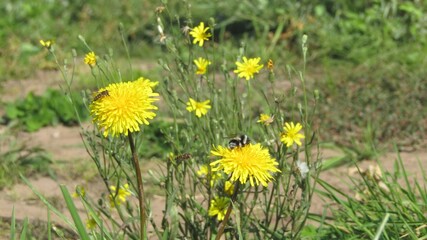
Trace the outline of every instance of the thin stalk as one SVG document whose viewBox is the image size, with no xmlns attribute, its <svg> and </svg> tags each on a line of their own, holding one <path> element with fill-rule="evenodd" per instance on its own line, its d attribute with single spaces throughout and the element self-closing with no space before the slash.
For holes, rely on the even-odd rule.
<svg viewBox="0 0 427 240">
<path fill-rule="evenodd" d="M 222 221 L 217 234 L 215 240 L 219 240 L 221 237 L 224 231 L 225 227 L 226 226 L 228 221 L 230 217 L 233 206 L 233 202 L 235 202 L 238 194 L 240 184 L 238 183 L 240 182 L 236 182 L 235 189 L 234 193 L 233 193 L 230 204 L 228 208 L 225 216 L 223 221 Z"/>
<path fill-rule="evenodd" d="M 145 233 L 146 227 L 146 215 L 145 210 L 144 193 L 142 179 L 141 171 L 140 168 L 137 154 L 134 141 L 132 137 L 132 133 L 128 130 L 128 137 L 132 154 L 133 165 L 134 165 L 136 175 L 137 179 L 138 191 L 139 209 L 140 211 L 140 239 L 146 239 Z"/>
</svg>

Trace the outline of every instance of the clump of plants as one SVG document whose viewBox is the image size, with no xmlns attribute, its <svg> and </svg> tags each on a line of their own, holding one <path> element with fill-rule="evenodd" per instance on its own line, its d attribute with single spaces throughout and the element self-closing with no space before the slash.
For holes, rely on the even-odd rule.
<svg viewBox="0 0 427 240">
<path fill-rule="evenodd" d="M 307 217 L 314 188 L 314 181 L 319 171 L 316 158 L 312 158 L 311 149 L 316 143 L 312 122 L 316 100 L 305 86 L 304 72 L 287 66 L 289 77 L 279 79 L 275 74 L 274 59 L 262 59 L 251 49 L 243 45 L 233 54 L 217 55 L 227 50 L 213 41 L 215 21 L 211 20 L 192 24 L 190 19 L 178 26 L 173 22 L 163 22 L 168 11 L 158 10 L 157 27 L 161 43 L 164 47 L 164 58 L 158 60 L 162 69 L 161 79 L 152 80 L 144 76 L 135 76 L 130 79 L 124 79 L 120 76 L 132 76 L 132 72 L 123 75 L 116 69 L 112 58 L 98 56 L 83 37 L 79 37 L 89 49 L 83 60 L 91 69 L 94 80 L 100 88 L 91 94 L 83 96 L 83 101 L 90 103 L 88 107 L 94 126 L 81 132 L 88 151 L 105 185 L 105 191 L 94 200 L 88 193 L 92 190 L 78 187 L 74 194 L 85 205 L 86 217 L 76 215 L 74 204 L 66 187 L 62 188 L 68 206 L 74 217 L 71 226 L 84 240 L 91 237 L 111 239 L 177 238 L 188 237 L 194 239 L 219 238 L 278 238 L 285 235 L 295 239 L 300 235 Z M 161 114 L 172 123 L 161 131 L 170 150 L 159 169 L 150 169 L 151 176 L 142 175 L 143 160 L 136 147 L 146 136 L 154 119 Z M 154 219 L 149 200 L 145 194 L 145 183 L 148 177 L 164 191 L 165 204 L 162 219 Z M 40 42 L 56 59 L 53 42 L 45 40 Z M 307 35 L 301 41 L 301 50 L 304 60 L 307 53 Z M 68 89 L 71 89 L 71 77 L 61 68 Z M 291 82 L 293 87 L 288 89 L 279 87 L 282 81 Z M 301 103 L 294 95 L 301 90 L 305 98 Z M 158 108 L 161 97 L 163 109 Z M 78 103 L 73 96 L 73 104 Z"/>
<path fill-rule="evenodd" d="M 74 125 L 78 125 L 79 121 L 83 121 L 88 119 L 89 115 L 82 98 L 78 98 L 76 97 L 81 95 L 75 92 L 70 92 L 70 97 L 75 99 L 73 103 L 67 99 L 71 98 L 64 95 L 64 92 L 59 90 L 52 89 L 48 89 L 44 94 L 40 96 L 30 93 L 23 99 L 16 100 L 15 102 L 8 103 L 6 106 L 5 114 L 3 118 L 4 123 L 11 123 L 19 125 L 25 130 L 31 132 L 36 131 L 42 127 L 51 125 L 62 124 L 69 126 Z"/>
</svg>

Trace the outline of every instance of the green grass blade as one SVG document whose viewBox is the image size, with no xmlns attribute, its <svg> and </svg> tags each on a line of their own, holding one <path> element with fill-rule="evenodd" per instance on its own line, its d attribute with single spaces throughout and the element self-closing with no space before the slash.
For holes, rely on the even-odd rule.
<svg viewBox="0 0 427 240">
<path fill-rule="evenodd" d="M 51 227 L 52 229 L 51 218 L 50 211 L 51 210 L 47 209 L 47 224 L 48 236 L 48 240 L 51 240 L 52 239 L 51 232 L 52 232 Z"/>
<path fill-rule="evenodd" d="M 10 235 L 10 240 L 14 240 L 15 239 L 16 231 L 16 224 L 15 213 L 15 209 L 13 205 L 12 212 L 11 224 Z"/>
<path fill-rule="evenodd" d="M 390 216 L 389 212 L 388 214 L 387 212 L 381 224 L 378 228 L 374 238 L 372 239 L 375 240 L 379 240 L 384 230 L 386 223 L 387 223 Z"/>
<path fill-rule="evenodd" d="M 95 221 L 97 225 L 101 230 L 102 236 L 103 234 L 102 239 L 113 239 L 113 238 L 108 231 L 108 230 L 104 225 L 101 218 L 100 218 L 96 212 L 97 211 L 93 209 L 92 205 L 88 203 L 85 199 L 82 199 L 82 202 L 84 206 L 88 213 L 88 215 L 92 217 Z"/>
<path fill-rule="evenodd" d="M 71 196 L 68 191 L 68 190 L 64 185 L 60 185 L 60 188 L 64 197 L 64 199 L 66 203 L 72 217 L 78 233 L 82 240 L 88 240 L 90 239 L 82 222 L 80 217 L 74 204 Z"/>
<path fill-rule="evenodd" d="M 28 222 L 28 218 L 24 218 L 26 219 L 24 220 L 22 229 L 21 233 L 20 240 L 26 240 L 27 238 L 27 230 Z"/>
<path fill-rule="evenodd" d="M 21 179 L 22 179 L 27 186 L 32 190 L 34 194 L 36 194 L 43 203 L 60 218 L 68 225 L 71 229 L 72 230 L 76 232 L 76 229 L 73 223 L 63 214 L 52 205 L 51 205 L 45 197 L 38 191 L 32 185 L 24 176 L 20 174 Z"/>
</svg>

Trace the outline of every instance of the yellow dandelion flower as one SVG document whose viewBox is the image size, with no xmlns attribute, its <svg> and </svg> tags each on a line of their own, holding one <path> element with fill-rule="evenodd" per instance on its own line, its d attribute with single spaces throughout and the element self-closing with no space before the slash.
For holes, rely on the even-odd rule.
<svg viewBox="0 0 427 240">
<path fill-rule="evenodd" d="M 218 171 L 222 170 L 227 174 L 231 174 L 231 178 L 230 181 L 234 182 L 238 180 L 243 184 L 245 184 L 249 178 L 250 185 L 252 186 L 261 184 L 266 187 L 273 178 L 271 174 L 273 172 L 280 172 L 280 170 L 276 167 L 278 164 L 275 159 L 271 157 L 267 149 L 262 148 L 261 144 L 249 144 L 239 148 L 230 149 L 219 146 L 215 149 L 211 151 L 212 155 L 221 157 L 222 158 L 211 163 L 212 171 Z"/>
<path fill-rule="evenodd" d="M 210 205 L 208 213 L 209 216 L 217 216 L 218 221 L 222 221 L 224 218 L 227 211 L 227 209 L 230 203 L 230 199 L 225 197 L 214 197 L 216 198 L 212 199 Z"/>
<path fill-rule="evenodd" d="M 209 60 L 199 57 L 198 59 L 194 60 L 194 62 L 197 67 L 197 69 L 196 74 L 201 75 L 205 74 L 207 70 L 208 65 L 212 64 L 211 63 Z"/>
<path fill-rule="evenodd" d="M 224 189 L 225 193 L 229 195 L 229 196 L 233 195 L 234 191 L 234 184 L 230 181 L 226 181 L 224 185 Z"/>
<path fill-rule="evenodd" d="M 96 61 L 97 57 L 94 52 L 90 52 L 86 54 L 84 60 L 85 64 L 90 65 L 88 66 L 92 67 L 96 65 Z"/>
<path fill-rule="evenodd" d="M 197 44 L 197 42 L 199 42 L 199 46 L 203 46 L 205 40 L 207 41 L 211 35 L 207 30 L 209 30 L 209 27 L 204 28 L 204 22 L 200 22 L 199 26 L 198 26 L 194 28 L 190 31 L 190 35 L 194 38 L 193 43 L 193 44 Z"/>
<path fill-rule="evenodd" d="M 285 123 L 284 130 L 281 135 L 281 140 L 287 147 L 291 147 L 292 146 L 294 142 L 298 145 L 301 146 L 301 143 L 300 139 L 306 138 L 304 136 L 304 135 L 299 133 L 299 132 L 302 128 L 302 124 L 298 123 L 296 125 L 292 122 L 290 123 Z"/>
<path fill-rule="evenodd" d="M 92 230 L 95 229 L 96 225 L 97 226 L 95 219 L 94 221 L 94 218 L 91 217 L 87 219 L 86 222 L 86 227 L 88 230 Z"/>
<path fill-rule="evenodd" d="M 131 192 L 128 184 L 124 184 L 123 186 L 119 187 L 118 191 L 116 187 L 117 186 L 110 186 L 111 193 L 109 196 L 110 206 L 113 207 L 116 205 L 121 205 L 121 204 L 126 202 L 127 197 L 131 195 Z"/>
<path fill-rule="evenodd" d="M 247 80 L 248 80 L 254 77 L 254 74 L 259 72 L 262 69 L 263 65 L 259 65 L 261 58 L 252 58 L 248 59 L 245 57 L 243 57 L 243 62 L 236 62 L 237 68 L 238 69 L 234 70 L 234 73 L 237 73 L 239 77 L 244 78 Z"/>
<path fill-rule="evenodd" d="M 51 48 L 53 44 L 53 40 L 49 40 L 43 41 L 45 40 L 41 40 L 39 41 L 42 46 L 48 49 L 49 49 Z"/>
<path fill-rule="evenodd" d="M 259 120 L 256 122 L 261 123 L 267 126 L 271 124 L 274 120 L 274 116 L 271 116 L 267 114 L 260 114 Z"/>
<path fill-rule="evenodd" d="M 100 89 L 94 99 L 90 105 L 90 112 L 93 118 L 93 122 L 97 123 L 98 127 L 104 131 L 103 135 L 107 137 L 111 132 L 112 136 L 117 136 L 123 134 L 127 136 L 129 132 L 141 131 L 140 130 L 139 124 L 149 124 L 148 119 L 152 119 L 157 115 L 151 110 L 155 110 L 158 108 L 151 104 L 157 100 L 158 93 L 153 92 L 153 88 L 157 83 L 141 77 L 137 81 L 129 82 L 113 83 L 104 88 Z"/>
<path fill-rule="evenodd" d="M 208 111 L 211 107 L 209 104 L 211 100 L 207 100 L 202 102 L 198 102 L 191 98 L 189 98 L 189 100 L 187 103 L 187 107 L 186 109 L 190 112 L 196 111 L 195 112 L 196 116 L 200 118 L 201 117 L 204 115 L 206 115 Z"/>
</svg>

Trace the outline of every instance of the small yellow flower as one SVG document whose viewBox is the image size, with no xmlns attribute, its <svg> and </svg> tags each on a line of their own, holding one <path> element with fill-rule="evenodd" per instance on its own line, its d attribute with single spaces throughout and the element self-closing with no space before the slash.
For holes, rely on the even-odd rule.
<svg viewBox="0 0 427 240">
<path fill-rule="evenodd" d="M 248 59 L 245 57 L 243 57 L 243 62 L 236 62 L 237 68 L 238 69 L 234 70 L 234 73 L 237 73 L 239 77 L 244 78 L 247 80 L 248 80 L 254 77 L 254 74 L 259 72 L 262 69 L 263 65 L 259 65 L 260 60 L 262 60 L 258 57 L 259 58 L 252 58 Z"/>
<path fill-rule="evenodd" d="M 131 195 L 131 192 L 128 184 L 125 184 L 122 186 L 117 190 L 116 186 L 110 186 L 110 189 L 111 193 L 109 196 L 110 206 L 113 207 L 116 205 L 121 205 L 121 204 L 126 202 L 127 197 Z"/>
<path fill-rule="evenodd" d="M 91 114 L 93 118 L 93 122 L 97 123 L 98 127 L 103 130 L 103 134 L 106 138 L 111 132 L 112 136 L 117 136 L 123 134 L 127 136 L 129 132 L 141 131 L 139 125 L 142 124 L 149 125 L 148 119 L 152 119 L 157 115 L 152 111 L 158 108 L 151 103 L 158 100 L 158 93 L 153 92 L 153 88 L 157 83 L 141 77 L 137 81 L 128 82 L 114 83 L 98 90 L 98 94 L 89 106 Z M 101 95 L 103 97 L 97 97 Z"/>
<path fill-rule="evenodd" d="M 97 57 L 94 52 L 90 52 L 85 55 L 84 62 L 91 67 L 92 67 L 96 65 L 96 61 Z"/>
<path fill-rule="evenodd" d="M 97 226 L 95 219 L 94 221 L 94 218 L 91 217 L 87 219 L 86 222 L 86 227 L 88 230 L 92 230 L 95 229 L 96 225 Z"/>
<path fill-rule="evenodd" d="M 225 197 L 214 197 L 216 198 L 212 199 L 210 205 L 208 213 L 209 216 L 217 216 L 218 221 L 222 221 L 224 218 L 227 211 L 227 209 L 230 203 L 230 199 Z"/>
<path fill-rule="evenodd" d="M 256 122 L 261 123 L 267 126 L 271 124 L 274 120 L 274 116 L 271 116 L 267 114 L 260 114 L 259 120 Z"/>
<path fill-rule="evenodd" d="M 201 116 L 206 115 L 208 111 L 211 107 L 209 104 L 211 100 L 207 100 L 202 102 L 198 102 L 191 98 L 189 98 L 189 100 L 187 103 L 187 107 L 186 109 L 190 112 L 196 111 L 195 112 L 196 116 L 200 118 Z"/>
<path fill-rule="evenodd" d="M 194 38 L 193 43 L 193 44 L 197 44 L 197 42 L 199 42 L 199 46 L 203 46 L 205 40 L 207 41 L 211 35 L 207 30 L 209 30 L 209 27 L 204 28 L 204 23 L 202 22 L 200 22 L 199 26 L 198 26 L 194 28 L 190 31 L 190 35 Z"/>
<path fill-rule="evenodd" d="M 273 172 L 280 172 L 280 170 L 276 167 L 278 164 L 275 159 L 271 157 L 267 149 L 265 149 L 259 144 L 249 144 L 242 147 L 231 149 L 220 146 L 210 152 L 215 156 L 221 157 L 222 158 L 211 163 L 212 171 L 218 171 L 222 170 L 227 174 L 231 174 L 230 181 L 234 182 L 238 180 L 244 185 L 248 180 L 252 186 L 261 184 L 266 187 L 273 178 L 271 174 Z"/>
<path fill-rule="evenodd" d="M 285 123 L 284 130 L 281 135 L 281 140 L 287 147 L 291 147 L 292 146 L 294 142 L 298 145 L 301 146 L 302 142 L 299 140 L 305 138 L 304 135 L 299 133 L 299 132 L 302 128 L 302 124 L 298 123 L 296 125 L 292 122 L 290 123 Z"/>
<path fill-rule="evenodd" d="M 274 64 L 272 59 L 269 59 L 267 63 L 267 69 L 271 72 L 272 72 L 274 68 Z"/>
<path fill-rule="evenodd" d="M 80 186 L 77 186 L 75 191 L 72 195 L 73 198 L 83 197 L 84 198 L 86 194 L 84 187 Z"/>
<path fill-rule="evenodd" d="M 199 57 L 198 59 L 194 60 L 194 62 L 197 67 L 197 69 L 196 74 L 201 75 L 205 74 L 207 70 L 208 65 L 209 65 L 212 63 L 206 59 Z"/>
<path fill-rule="evenodd" d="M 224 189 L 225 193 L 229 195 L 229 196 L 233 195 L 234 191 L 234 184 L 230 181 L 226 181 L 224 185 Z"/>
<path fill-rule="evenodd" d="M 45 40 L 41 40 L 39 41 L 42 46 L 48 49 L 50 49 L 52 47 L 53 43 L 53 42 L 52 40 L 48 40 L 44 41 Z"/>
</svg>

